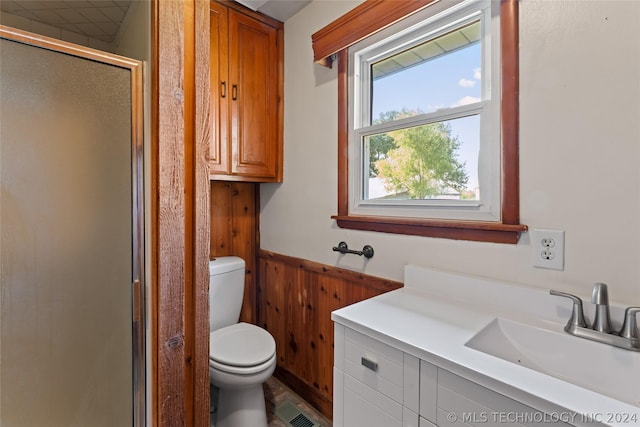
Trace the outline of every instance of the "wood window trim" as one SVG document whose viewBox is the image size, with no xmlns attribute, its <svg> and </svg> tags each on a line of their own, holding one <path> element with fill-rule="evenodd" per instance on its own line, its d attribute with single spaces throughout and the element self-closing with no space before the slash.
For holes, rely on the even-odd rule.
<svg viewBox="0 0 640 427">
<path fill-rule="evenodd" d="M 349 214 L 348 161 L 348 136 L 349 132 L 348 113 L 348 47 L 404 18 L 429 6 L 434 0 L 403 2 L 384 0 L 368 0 L 312 35 L 312 42 L 315 62 L 331 67 L 334 60 L 338 59 L 338 215 L 331 216 L 341 228 L 452 239 L 516 244 L 521 233 L 527 231 L 527 226 L 519 223 L 519 81 L 519 45 L 518 0 L 501 0 L 501 6 L 501 144 L 501 222 L 418 219 L 374 216 L 357 216 Z"/>
<path fill-rule="evenodd" d="M 312 35 L 312 43 L 314 54 L 314 61 L 323 65 L 331 67 L 335 54 L 404 18 L 421 10 L 438 0 L 418 0 L 408 1 L 386 0 L 367 0 L 346 14 L 329 24 Z"/>
</svg>

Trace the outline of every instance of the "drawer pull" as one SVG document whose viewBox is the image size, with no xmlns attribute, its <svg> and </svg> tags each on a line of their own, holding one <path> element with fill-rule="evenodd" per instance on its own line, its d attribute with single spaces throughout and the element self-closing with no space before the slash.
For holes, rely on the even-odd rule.
<svg viewBox="0 0 640 427">
<path fill-rule="evenodd" d="M 377 372 L 378 366 L 379 365 L 375 362 L 366 358 L 362 357 L 361 360 L 361 364 L 365 367 L 375 372 Z"/>
</svg>

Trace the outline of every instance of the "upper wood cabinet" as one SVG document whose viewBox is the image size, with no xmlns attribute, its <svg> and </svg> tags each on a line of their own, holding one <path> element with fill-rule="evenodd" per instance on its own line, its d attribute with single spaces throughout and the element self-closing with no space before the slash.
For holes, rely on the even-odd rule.
<svg viewBox="0 0 640 427">
<path fill-rule="evenodd" d="M 210 15 L 210 61 L 212 134 L 209 161 L 211 179 L 262 182 L 282 182 L 283 138 L 283 23 L 239 7 L 230 2 L 212 1 Z"/>
</svg>

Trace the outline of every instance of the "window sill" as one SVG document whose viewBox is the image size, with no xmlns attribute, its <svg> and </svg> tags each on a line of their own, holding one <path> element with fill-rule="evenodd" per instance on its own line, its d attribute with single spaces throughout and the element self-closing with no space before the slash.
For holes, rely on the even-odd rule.
<svg viewBox="0 0 640 427">
<path fill-rule="evenodd" d="M 528 230 L 527 225 L 515 224 L 506 224 L 494 222 L 431 220 L 384 217 L 352 216 L 335 215 L 331 218 L 336 220 L 339 227 L 350 229 L 429 237 L 499 243 L 516 244 L 521 233 Z"/>
</svg>

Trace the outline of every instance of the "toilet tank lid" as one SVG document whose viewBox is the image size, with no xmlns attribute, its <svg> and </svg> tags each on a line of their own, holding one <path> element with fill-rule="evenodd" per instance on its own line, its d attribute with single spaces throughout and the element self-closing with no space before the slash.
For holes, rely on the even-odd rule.
<svg viewBox="0 0 640 427">
<path fill-rule="evenodd" d="M 209 261 L 210 276 L 217 275 L 233 271 L 240 270 L 245 268 L 245 262 L 242 258 L 235 256 L 225 256 L 221 257 L 217 257 Z"/>
</svg>

